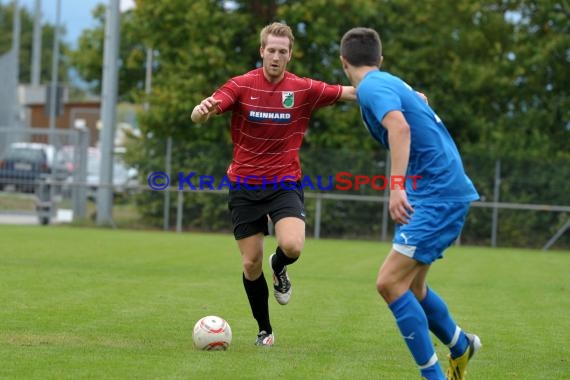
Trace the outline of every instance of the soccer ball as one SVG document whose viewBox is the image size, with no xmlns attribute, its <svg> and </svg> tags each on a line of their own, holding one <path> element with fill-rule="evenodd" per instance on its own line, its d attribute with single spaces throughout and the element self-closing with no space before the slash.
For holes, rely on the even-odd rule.
<svg viewBox="0 0 570 380">
<path fill-rule="evenodd" d="M 223 318 L 216 316 L 206 316 L 197 321 L 194 327 L 192 336 L 194 345 L 197 349 L 204 350 L 227 350 L 231 343 L 232 337 L 232 332 L 229 324 Z"/>
</svg>

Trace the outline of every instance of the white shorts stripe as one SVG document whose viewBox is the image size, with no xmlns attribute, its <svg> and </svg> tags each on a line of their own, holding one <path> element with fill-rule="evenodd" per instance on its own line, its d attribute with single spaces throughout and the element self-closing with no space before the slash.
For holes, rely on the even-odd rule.
<svg viewBox="0 0 570 380">
<path fill-rule="evenodd" d="M 413 258 L 413 256 L 416 250 L 416 246 L 412 246 L 408 245 L 394 243 L 392 247 L 393 249 L 394 250 L 408 257 Z"/>
</svg>

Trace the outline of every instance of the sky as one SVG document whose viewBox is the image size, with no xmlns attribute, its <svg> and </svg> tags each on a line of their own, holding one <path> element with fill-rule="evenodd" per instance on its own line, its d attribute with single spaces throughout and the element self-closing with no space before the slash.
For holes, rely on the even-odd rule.
<svg viewBox="0 0 570 380">
<path fill-rule="evenodd" d="M 92 11 L 99 3 L 108 4 L 111 0 L 60 0 L 60 24 L 66 27 L 66 35 L 62 38 L 73 47 L 75 47 L 78 39 L 84 29 L 92 28 L 96 25 L 92 15 Z M 47 22 L 54 25 L 56 18 L 57 0 L 41 0 L 42 12 L 42 24 Z M 19 5 L 26 8 L 33 14 L 35 7 L 35 0 L 19 0 Z M 134 7 L 134 0 L 120 0 L 121 11 Z M 12 0 L 0 0 L 3 5 L 12 3 Z"/>
</svg>

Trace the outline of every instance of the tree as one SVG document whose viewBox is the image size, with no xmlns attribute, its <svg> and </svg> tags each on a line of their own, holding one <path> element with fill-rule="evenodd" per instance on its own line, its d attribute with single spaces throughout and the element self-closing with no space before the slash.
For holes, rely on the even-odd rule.
<svg viewBox="0 0 570 380">
<path fill-rule="evenodd" d="M 369 26 L 378 30 L 384 42 L 385 69 L 402 77 L 417 89 L 426 93 L 461 147 L 483 149 L 496 155 L 506 148 L 528 153 L 529 148 L 539 154 L 554 150 L 563 150 L 560 142 L 565 141 L 570 133 L 567 88 L 569 58 L 565 48 L 570 44 L 567 19 L 569 11 L 565 1 L 548 0 L 548 7 L 537 1 L 458 0 L 453 2 L 401 0 L 397 1 L 349 0 L 311 1 L 194 1 L 190 6 L 184 1 L 167 0 L 157 3 L 140 1 L 135 11 L 124 13 L 122 18 L 121 59 L 119 94 L 122 99 L 139 100 L 144 83 L 145 46 L 152 46 L 156 52 L 155 72 L 156 96 L 190 105 L 193 94 L 206 94 L 230 76 L 260 64 L 257 34 L 261 27 L 274 20 L 283 20 L 292 26 L 296 35 L 295 54 L 289 68 L 298 75 L 315 77 L 332 83 L 347 83 L 338 63 L 338 41 L 344 32 L 355 25 Z M 305 143 L 323 147 L 374 148 L 359 126 L 357 107 L 346 105 L 322 110 L 316 113 Z M 84 79 L 92 83 L 94 91 L 99 91 L 102 66 L 104 23 L 104 5 L 93 10 L 100 25 L 83 33 L 77 50 L 73 52 L 71 62 Z M 188 88 L 179 100 L 180 88 Z M 161 123 L 161 128 L 168 128 L 169 123 Z M 168 87 L 168 94 L 159 93 Z"/>
<path fill-rule="evenodd" d="M 468 163 L 479 178 L 473 178 L 485 196 L 492 194 L 492 183 L 485 182 L 485 175 L 492 172 L 495 159 L 508 155 L 515 160 L 523 156 L 542 159 L 554 154 L 568 161 L 569 121 L 568 86 L 568 10 L 565 2 L 553 0 L 540 1 L 518 0 L 457 0 L 452 2 L 403 0 L 318 0 L 310 1 L 288 0 L 223 1 L 203 0 L 163 0 L 159 2 L 138 1 L 131 20 L 136 42 L 154 49 L 156 61 L 153 70 L 153 92 L 147 99 L 151 108 L 139 116 L 143 136 L 128 153 L 144 174 L 164 168 L 166 138 L 172 137 L 174 142 L 172 172 L 191 171 L 218 176 L 223 175 L 231 156 L 228 115 L 213 119 L 203 126 L 192 125 L 188 117 L 193 106 L 232 76 L 241 74 L 260 64 L 258 31 L 271 21 L 284 21 L 293 28 L 296 38 L 290 70 L 301 76 L 308 76 L 331 83 L 347 83 L 339 63 L 339 42 L 342 35 L 353 26 L 370 26 L 380 33 L 384 46 L 385 69 L 401 77 L 418 90 L 425 92 L 459 145 L 460 150 L 485 160 Z M 330 174 L 344 170 L 358 170 L 366 174 L 383 174 L 383 151 L 369 136 L 359 120 L 358 107 L 347 104 L 321 109 L 313 115 L 303 150 L 303 168 L 306 174 Z M 195 194 L 188 208 L 193 226 L 220 226 L 226 213 L 224 203 Z M 357 234 L 362 227 L 344 223 L 348 216 L 375 212 L 359 206 L 347 207 L 340 204 L 329 206 L 323 218 L 332 222 L 332 229 L 340 234 Z M 145 193 L 140 203 L 145 215 L 156 220 L 162 216 L 160 193 Z M 548 188 L 548 172 L 530 187 L 511 192 L 513 201 L 529 202 L 530 189 Z M 547 191 L 553 202 L 565 204 L 569 198 L 558 190 L 561 185 Z M 504 166 L 517 175 L 529 164 L 521 161 Z M 547 219 L 528 219 L 526 225 L 550 225 Z M 477 226 L 487 230 L 486 220 L 477 220 Z M 126 86 L 122 91 L 126 93 L 137 86 Z M 87 57 L 91 46 L 81 50 Z M 514 216 L 512 225 L 520 225 Z M 478 166 L 484 166 L 485 171 L 477 171 Z"/>
<path fill-rule="evenodd" d="M 20 48 L 19 57 L 19 83 L 31 83 L 31 63 L 33 36 L 34 19 L 32 14 L 25 8 L 20 8 L 21 24 Z M 54 33 L 54 26 L 45 22 L 42 26 L 42 40 L 41 65 L 40 82 L 45 84 L 51 82 L 52 53 L 52 49 Z M 0 54 L 3 54 L 11 49 L 12 45 L 14 10 L 13 6 L 0 4 Z M 69 48 L 68 44 L 60 40 L 60 62 L 58 75 L 59 81 L 64 83 L 69 80 L 68 70 L 69 66 L 67 59 Z M 60 26 L 59 36 L 65 35 L 65 29 Z"/>
<path fill-rule="evenodd" d="M 139 93 L 144 89 L 146 53 L 146 48 L 137 33 L 133 20 L 133 11 L 126 11 L 121 14 L 120 21 L 120 40 L 119 53 L 120 69 L 118 88 L 119 100 L 124 101 L 134 101 Z M 106 5 L 100 4 L 93 9 L 92 13 L 98 25 L 91 29 L 84 30 L 79 38 L 77 49 L 70 52 L 70 63 L 77 71 L 81 78 L 89 83 L 89 90 L 97 94 L 101 93 L 103 65 L 105 29 Z"/>
<path fill-rule="evenodd" d="M 130 159 L 139 164 L 139 172 L 150 173 L 164 167 L 166 138 L 173 137 L 172 173 L 195 171 L 199 173 L 219 176 L 223 175 L 231 157 L 230 137 L 227 131 L 227 117 L 215 118 L 204 126 L 194 126 L 190 120 L 190 111 L 195 104 L 230 77 L 246 70 L 252 53 L 242 43 L 243 31 L 248 23 L 248 17 L 225 9 L 223 1 L 196 0 L 189 3 L 183 0 L 166 0 L 158 2 L 138 2 L 134 22 L 140 32 L 141 40 L 155 51 L 157 61 L 153 74 L 153 90 L 149 98 L 150 110 L 140 115 L 142 138 L 136 141 L 134 149 L 129 149 Z M 209 226 L 216 229 L 227 222 L 225 204 L 197 195 L 192 197 L 193 203 L 186 205 L 186 212 L 191 216 L 191 226 Z M 149 220 L 162 214 L 162 194 L 146 192 L 139 201 L 143 213 Z M 174 177 L 171 186 L 177 186 L 177 181 Z"/>
<path fill-rule="evenodd" d="M 514 28 L 514 47 L 509 53 L 509 68 L 512 80 L 511 107 L 506 117 L 511 121 L 506 128 L 510 141 L 504 141 L 516 146 L 526 156 L 539 152 L 539 154 L 570 157 L 567 144 L 570 139 L 570 95 L 569 91 L 570 75 L 568 68 L 570 64 L 570 6 L 567 1 L 548 0 L 542 1 L 518 1 L 510 20 Z"/>
</svg>

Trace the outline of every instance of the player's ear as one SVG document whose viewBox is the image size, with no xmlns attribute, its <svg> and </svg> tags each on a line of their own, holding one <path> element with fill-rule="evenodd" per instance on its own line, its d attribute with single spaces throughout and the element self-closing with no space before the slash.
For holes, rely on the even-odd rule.
<svg viewBox="0 0 570 380">
<path fill-rule="evenodd" d="M 381 55 L 380 60 L 378 67 L 380 68 L 382 66 L 383 60 L 383 55 L 382 57 Z"/>
<path fill-rule="evenodd" d="M 339 58 L 341 62 L 342 67 L 345 71 L 348 67 L 347 66 L 347 63 L 343 56 L 339 56 Z"/>
<path fill-rule="evenodd" d="M 264 49 L 261 45 L 259 51 L 259 53 L 261 58 L 263 58 L 263 53 Z"/>
</svg>

